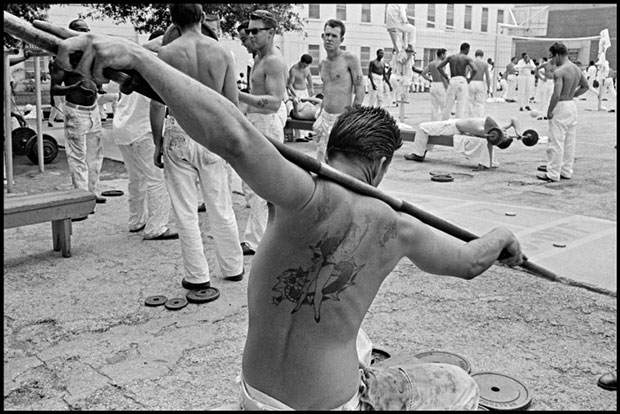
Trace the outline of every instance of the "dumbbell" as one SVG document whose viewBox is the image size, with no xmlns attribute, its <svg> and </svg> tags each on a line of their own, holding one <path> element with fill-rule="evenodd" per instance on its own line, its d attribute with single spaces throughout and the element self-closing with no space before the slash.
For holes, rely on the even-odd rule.
<svg viewBox="0 0 620 414">
<path fill-rule="evenodd" d="M 530 146 L 536 145 L 539 139 L 538 133 L 534 130 L 528 130 L 524 131 L 522 135 L 518 136 L 509 137 L 504 135 L 503 131 L 498 128 L 492 128 L 485 134 L 489 143 L 498 147 L 501 149 L 505 149 L 509 147 L 514 139 L 521 140 L 523 144 L 529 147 Z"/>
</svg>

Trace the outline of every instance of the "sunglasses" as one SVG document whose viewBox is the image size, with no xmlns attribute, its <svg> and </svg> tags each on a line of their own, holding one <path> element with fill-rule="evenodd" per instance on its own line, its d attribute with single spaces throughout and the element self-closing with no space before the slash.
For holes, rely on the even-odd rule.
<svg viewBox="0 0 620 414">
<path fill-rule="evenodd" d="M 259 31 L 265 30 L 269 30 L 272 28 L 253 28 L 251 29 L 245 29 L 246 33 L 253 35 L 257 35 Z"/>
</svg>

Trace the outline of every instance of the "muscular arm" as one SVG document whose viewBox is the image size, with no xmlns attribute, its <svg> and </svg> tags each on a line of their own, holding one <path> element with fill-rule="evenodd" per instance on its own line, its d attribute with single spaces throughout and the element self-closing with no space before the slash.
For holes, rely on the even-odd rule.
<svg viewBox="0 0 620 414">
<path fill-rule="evenodd" d="M 478 71 L 477 72 L 476 66 L 473 60 L 470 58 L 468 61 L 468 65 L 471 71 L 470 76 L 467 80 L 468 80 L 468 82 L 475 76 Z"/>
<path fill-rule="evenodd" d="M 281 65 L 284 63 L 279 60 L 270 58 L 264 62 L 265 66 L 265 88 L 268 94 L 260 95 L 254 95 L 243 92 L 239 92 L 239 100 L 244 103 L 250 105 L 260 108 L 264 108 L 274 112 L 277 112 L 286 93 L 286 84 L 282 80 L 282 71 L 285 70 Z"/>
<path fill-rule="evenodd" d="M 306 79 L 308 91 L 308 95 L 311 96 L 315 95 L 314 94 L 314 89 L 312 75 L 310 70 L 308 68 L 306 75 Z"/>
<path fill-rule="evenodd" d="M 561 75 L 556 72 L 554 74 L 554 90 L 552 94 L 551 98 L 547 112 L 547 118 L 552 119 L 553 112 L 559 101 L 562 89 L 563 89 L 563 79 Z"/>
<path fill-rule="evenodd" d="M 374 64 L 374 60 L 369 63 L 368 74 L 368 78 L 374 91 L 375 89 L 376 91 L 376 86 L 374 83 L 373 76 L 372 78 Z"/>
<path fill-rule="evenodd" d="M 408 222 L 400 226 L 400 241 L 405 250 L 405 255 L 422 270 L 432 274 L 452 276 L 465 279 L 472 279 L 491 267 L 505 248 L 509 252 L 509 257 L 501 262 L 512 267 L 521 264 L 523 259 L 518 242 L 512 233 L 504 228 L 496 228 L 479 238 L 466 243 L 423 224 L 417 220 L 406 217 Z"/>
<path fill-rule="evenodd" d="M 449 80 L 444 68 L 449 62 L 450 57 L 449 59 L 449 57 L 445 59 L 440 63 L 438 64 L 437 69 L 441 75 L 445 80 Z"/>
<path fill-rule="evenodd" d="M 71 92 L 81 84 L 81 80 L 71 85 L 67 85 L 63 86 L 63 81 L 65 77 L 65 71 L 57 67 L 54 67 L 50 76 L 51 79 L 50 84 L 50 91 L 52 95 L 58 95 L 62 96 L 66 95 Z"/>
<path fill-rule="evenodd" d="M 584 74 L 582 72 L 581 75 L 579 83 L 579 87 L 576 91 L 573 97 L 577 97 L 583 94 L 589 90 L 589 85 L 587 80 Z"/>
<path fill-rule="evenodd" d="M 430 66 L 427 66 L 422 72 L 420 75 L 426 80 L 429 82 L 433 82 L 432 77 L 431 79 L 428 75 L 430 72 Z"/>
<path fill-rule="evenodd" d="M 104 67 L 121 70 L 137 70 L 166 103 L 182 127 L 191 138 L 228 161 L 245 182 L 261 197 L 285 209 L 299 209 L 307 203 L 314 191 L 314 182 L 310 174 L 283 158 L 273 145 L 248 121 L 233 103 L 215 91 L 167 64 L 139 45 L 122 38 L 91 34 L 86 34 L 64 40 L 60 45 L 57 59 L 63 70 L 71 69 L 69 55 L 77 51 L 84 52 L 76 71 L 101 83 L 108 82 L 102 72 Z"/>
<path fill-rule="evenodd" d="M 163 163 L 161 158 L 163 145 L 163 129 L 165 113 L 165 106 L 157 101 L 151 100 L 150 107 L 150 122 L 155 148 L 153 157 L 154 163 L 158 168 L 163 168 Z"/>
<path fill-rule="evenodd" d="M 293 86 L 295 78 L 293 73 L 293 69 L 292 66 L 289 70 L 288 74 L 288 78 L 286 88 L 290 96 L 295 97 L 297 96 L 294 90 Z"/>
</svg>

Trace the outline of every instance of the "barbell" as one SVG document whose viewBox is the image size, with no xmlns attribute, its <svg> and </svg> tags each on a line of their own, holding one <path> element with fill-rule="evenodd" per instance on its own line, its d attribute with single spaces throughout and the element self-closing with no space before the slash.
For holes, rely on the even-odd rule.
<svg viewBox="0 0 620 414">
<path fill-rule="evenodd" d="M 490 129 L 485 135 L 486 138 L 489 143 L 498 147 L 501 149 L 505 149 L 509 147 L 514 140 L 521 140 L 524 145 L 528 146 L 533 146 L 537 144 L 539 139 L 539 135 L 535 130 L 529 129 L 525 131 L 520 135 L 510 136 L 506 136 L 500 128 L 495 127 Z"/>
</svg>

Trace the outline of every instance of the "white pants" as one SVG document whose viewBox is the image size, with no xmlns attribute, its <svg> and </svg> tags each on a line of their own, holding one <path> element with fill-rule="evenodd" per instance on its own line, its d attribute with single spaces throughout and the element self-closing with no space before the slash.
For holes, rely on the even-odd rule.
<svg viewBox="0 0 620 414">
<path fill-rule="evenodd" d="M 486 99 L 486 83 L 483 81 L 471 81 L 469 84 L 469 90 L 470 110 L 468 116 L 474 118 L 483 118 L 484 114 Z"/>
<path fill-rule="evenodd" d="M 375 74 L 371 74 L 371 75 L 375 85 L 376 89 L 373 89 L 371 83 L 369 90 L 369 99 L 368 106 L 372 106 L 381 107 L 383 106 L 384 84 L 384 80 L 382 75 Z"/>
<path fill-rule="evenodd" d="M 250 212 L 244 233 L 243 240 L 252 250 L 256 250 L 266 229 L 268 217 L 268 205 L 267 201 L 261 198 L 243 181 L 242 186 L 246 201 L 250 206 Z M 284 142 L 283 125 L 280 118 L 277 114 L 265 114 L 249 113 L 247 116 L 248 120 L 266 137 L 271 138 L 280 142 Z"/>
<path fill-rule="evenodd" d="M 506 100 L 515 100 L 517 81 L 517 76 L 514 74 L 509 74 L 511 75 L 507 75 L 506 81 L 507 85 L 503 98 Z"/>
<path fill-rule="evenodd" d="M 395 76 L 390 79 L 394 79 L 395 83 L 394 92 L 394 96 L 396 101 L 406 101 L 408 97 L 408 93 L 411 82 L 411 77 L 404 75 L 398 75 L 400 76 Z"/>
<path fill-rule="evenodd" d="M 615 105 L 616 98 L 616 92 L 612 78 L 605 78 L 604 81 L 600 82 L 599 88 L 598 103 L 598 110 L 602 110 L 603 107 L 602 100 L 605 97 L 606 93 L 611 95 L 613 99 L 614 103 L 613 104 L 615 108 L 616 104 Z"/>
<path fill-rule="evenodd" d="M 438 121 L 442 119 L 445 104 L 446 100 L 446 93 L 447 91 L 443 83 L 444 82 L 432 82 L 430 87 L 431 101 L 431 121 Z"/>
<path fill-rule="evenodd" d="M 568 178 L 572 177 L 575 151 L 577 124 L 577 108 L 574 100 L 569 101 L 559 101 L 553 112 L 553 117 L 549 122 L 549 139 L 546 151 L 547 159 L 547 176 L 553 180 L 560 181 L 560 175 Z"/>
<path fill-rule="evenodd" d="M 545 117 L 547 116 L 547 112 L 553 92 L 554 88 L 554 81 L 552 80 L 543 81 L 539 79 L 539 97 L 538 99 L 541 116 Z"/>
<path fill-rule="evenodd" d="M 101 122 L 96 103 L 89 107 L 74 105 L 66 101 L 64 106 L 65 124 L 65 150 L 74 188 L 81 188 L 96 193 L 98 189 L 99 177 L 103 162 L 103 147 Z"/>
<path fill-rule="evenodd" d="M 170 200 L 167 189 L 163 170 L 155 166 L 153 162 L 154 144 L 151 138 L 146 138 L 127 145 L 118 145 L 128 173 L 128 202 L 129 214 L 128 225 L 130 230 L 134 230 L 144 226 L 144 236 L 148 238 L 163 234 L 167 229 L 170 211 Z"/>
<path fill-rule="evenodd" d="M 55 122 L 58 117 L 59 114 L 61 117 L 60 119 L 64 119 L 63 116 L 63 112 L 61 108 L 63 107 L 65 101 L 65 97 L 60 95 L 56 95 L 55 97 L 54 95 L 54 101 L 55 105 L 52 106 L 50 112 L 48 119 L 49 122 Z"/>
<path fill-rule="evenodd" d="M 532 75 L 519 75 L 517 79 L 519 104 L 520 108 L 525 108 L 523 107 L 529 106 L 529 99 L 531 96 L 532 91 L 531 86 L 531 81 Z"/>
<path fill-rule="evenodd" d="M 467 108 L 469 100 L 468 83 L 465 77 L 461 76 L 456 76 L 451 78 L 446 93 L 446 98 L 444 110 L 441 119 L 446 120 L 450 118 L 452 108 L 456 99 L 457 102 L 456 111 L 456 118 L 463 118 L 467 117 Z"/>
<path fill-rule="evenodd" d="M 187 281 L 191 283 L 204 283 L 210 280 L 209 266 L 205 255 L 197 209 L 197 196 L 196 179 L 200 178 L 200 184 L 214 241 L 217 261 L 224 277 L 238 275 L 243 271 L 243 253 L 240 245 L 238 228 L 233 208 L 232 198 L 225 161 L 221 158 L 193 140 L 187 135 L 173 117 L 169 116 L 166 120 L 164 135 L 164 173 L 178 229 L 179 237 Z"/>
<path fill-rule="evenodd" d="M 336 122 L 340 114 L 332 114 L 328 113 L 324 110 L 322 110 L 317 119 L 313 125 L 313 130 L 317 137 L 317 160 L 321 161 L 321 162 L 325 161 L 326 150 L 330 133 L 333 126 Z"/>
</svg>

